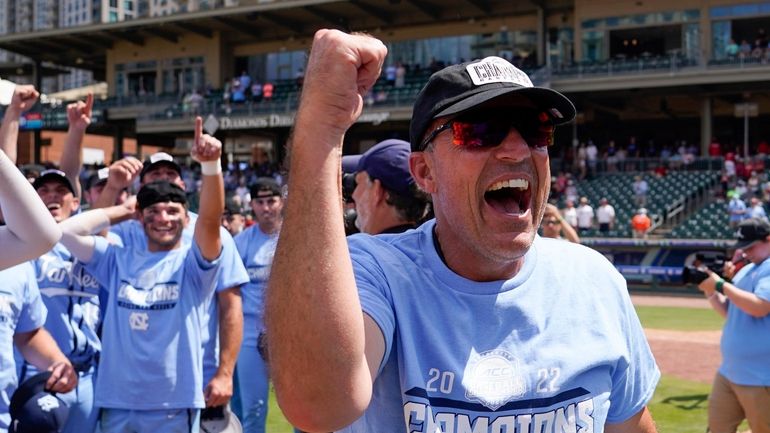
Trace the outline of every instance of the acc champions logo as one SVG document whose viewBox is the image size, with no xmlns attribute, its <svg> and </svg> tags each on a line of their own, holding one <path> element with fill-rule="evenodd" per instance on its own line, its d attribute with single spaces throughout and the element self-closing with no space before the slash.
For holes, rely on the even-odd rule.
<svg viewBox="0 0 770 433">
<path fill-rule="evenodd" d="M 527 390 L 526 379 L 520 374 L 519 360 L 506 351 L 502 350 L 494 350 L 478 354 L 474 354 L 468 362 L 464 376 L 463 384 L 466 389 L 466 399 L 478 401 L 486 407 L 494 411 L 510 401 L 524 395 Z"/>
</svg>

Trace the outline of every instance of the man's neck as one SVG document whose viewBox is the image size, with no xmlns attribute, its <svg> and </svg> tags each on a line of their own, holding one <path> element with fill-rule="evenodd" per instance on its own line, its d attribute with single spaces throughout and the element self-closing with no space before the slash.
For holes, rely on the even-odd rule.
<svg viewBox="0 0 770 433">
<path fill-rule="evenodd" d="M 259 230 L 268 235 L 270 235 L 277 234 L 280 230 L 281 226 L 281 222 L 277 222 L 279 223 L 265 223 L 259 224 Z"/>
</svg>

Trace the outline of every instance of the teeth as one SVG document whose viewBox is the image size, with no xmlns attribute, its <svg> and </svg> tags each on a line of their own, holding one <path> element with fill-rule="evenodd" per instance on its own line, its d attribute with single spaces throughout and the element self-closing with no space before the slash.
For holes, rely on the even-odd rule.
<svg viewBox="0 0 770 433">
<path fill-rule="evenodd" d="M 510 179 L 505 181 L 501 181 L 494 184 L 489 188 L 489 191 L 495 191 L 504 188 L 515 188 L 524 190 L 528 189 L 529 185 L 528 181 L 523 179 Z"/>
</svg>

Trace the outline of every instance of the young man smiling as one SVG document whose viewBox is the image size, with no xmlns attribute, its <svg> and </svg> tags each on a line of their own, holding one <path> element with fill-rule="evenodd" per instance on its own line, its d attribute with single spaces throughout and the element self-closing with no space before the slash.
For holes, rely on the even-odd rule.
<svg viewBox="0 0 770 433">
<path fill-rule="evenodd" d="M 378 39 L 323 29 L 315 34 L 291 147 L 288 201 L 268 288 L 266 317 L 271 372 L 279 402 L 290 422 L 305 431 L 401 432 L 405 431 L 542 432 L 580 431 L 649 433 L 656 431 L 646 406 L 660 377 L 621 276 L 603 256 L 583 246 L 538 237 L 536 231 L 542 218 L 550 185 L 548 146 L 552 143 L 554 126 L 573 120 L 575 107 L 559 92 L 533 86 L 528 77 L 502 58 L 492 57 L 449 67 L 434 74 L 416 100 L 410 129 L 411 171 L 417 184 L 431 196 L 436 218 L 411 231 L 395 235 L 345 237 L 340 186 L 340 156 L 345 133 L 361 114 L 365 93 L 377 82 L 387 49 Z"/>
<path fill-rule="evenodd" d="M 109 292 L 104 325 L 104 347 L 96 389 L 96 405 L 102 408 L 99 425 L 102 432 L 148 431 L 181 432 L 197 431 L 199 410 L 205 406 L 203 391 L 203 333 L 205 329 L 207 307 L 211 302 L 220 267 L 221 240 L 220 221 L 224 203 L 223 183 L 220 164 L 221 142 L 202 133 L 202 121 L 198 117 L 191 156 L 202 165 L 201 212 L 195 223 L 192 243 L 183 242 L 183 232 L 189 221 L 185 191 L 175 184 L 165 181 L 146 183 L 136 197 L 137 211 L 133 211 L 131 204 L 89 211 L 62 224 L 63 242 Z M 83 235 L 83 231 L 97 233 L 133 215 L 138 219 L 146 236 L 145 245 L 120 246 L 110 243 L 103 237 Z"/>
</svg>

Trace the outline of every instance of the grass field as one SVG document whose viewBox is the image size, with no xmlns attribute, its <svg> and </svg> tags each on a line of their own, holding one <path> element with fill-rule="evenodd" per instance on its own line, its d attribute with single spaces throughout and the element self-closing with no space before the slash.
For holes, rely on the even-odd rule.
<svg viewBox="0 0 770 433">
<path fill-rule="evenodd" d="M 696 308 L 664 307 L 636 306 L 636 309 L 642 324 L 644 328 L 684 331 L 714 331 L 722 329 L 724 323 L 724 319 L 711 309 Z"/>
<path fill-rule="evenodd" d="M 701 433 L 705 431 L 707 420 L 707 400 L 711 385 L 683 380 L 669 376 L 663 376 L 649 406 L 660 433 Z M 722 329 L 723 319 L 710 309 L 670 307 L 656 307 L 640 306 L 636 308 L 642 324 L 645 328 L 687 331 L 710 331 Z M 280 412 L 271 388 L 270 406 L 266 431 L 270 433 L 292 433 L 293 429 Z M 744 423 L 740 431 L 747 429 Z"/>
</svg>

